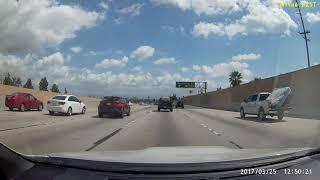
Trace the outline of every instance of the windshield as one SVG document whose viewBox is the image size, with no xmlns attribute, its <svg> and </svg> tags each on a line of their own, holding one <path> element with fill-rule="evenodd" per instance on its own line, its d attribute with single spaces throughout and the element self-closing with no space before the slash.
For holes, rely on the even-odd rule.
<svg viewBox="0 0 320 180">
<path fill-rule="evenodd" d="M 318 147 L 320 128 L 320 64 L 320 1 L 284 0 L 101 0 L 94 1 L 75 0 L 0 0 L 0 141 L 12 149 L 25 154 L 36 154 L 90 152 L 106 151 L 145 150 L 158 157 L 156 148 L 164 152 L 169 147 L 185 148 L 185 153 L 202 152 L 187 150 L 193 147 L 201 148 L 205 147 L 219 149 L 223 153 L 229 151 L 271 149 L 277 151 L 292 148 Z M 12 97 L 17 92 L 25 95 Z M 194 154 L 194 158 L 204 158 Z"/>
</svg>

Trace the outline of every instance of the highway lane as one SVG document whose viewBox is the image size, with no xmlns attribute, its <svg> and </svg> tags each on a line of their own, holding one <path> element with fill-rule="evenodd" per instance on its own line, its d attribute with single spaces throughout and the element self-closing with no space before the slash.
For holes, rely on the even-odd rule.
<svg viewBox="0 0 320 180">
<path fill-rule="evenodd" d="M 155 106 L 146 106 L 134 112 L 129 116 L 122 119 L 118 118 L 98 118 L 96 115 L 96 110 L 89 110 L 84 119 L 81 115 L 72 116 L 73 120 L 66 120 L 59 123 L 55 123 L 4 131 L 0 131 L 0 142 L 3 142 L 22 153 L 31 154 L 37 154 L 59 152 L 86 151 L 125 150 L 130 150 L 141 149 L 149 147 L 174 146 L 223 146 L 231 148 L 263 148 L 312 147 L 319 144 L 320 121 L 316 120 L 286 117 L 281 121 L 274 119 L 268 119 L 264 121 L 257 121 L 255 117 L 249 117 L 243 120 L 239 118 L 239 113 L 219 110 L 199 108 L 185 105 L 186 109 L 176 109 L 172 112 L 157 112 Z M 58 117 L 61 118 L 71 118 L 69 117 Z"/>
</svg>

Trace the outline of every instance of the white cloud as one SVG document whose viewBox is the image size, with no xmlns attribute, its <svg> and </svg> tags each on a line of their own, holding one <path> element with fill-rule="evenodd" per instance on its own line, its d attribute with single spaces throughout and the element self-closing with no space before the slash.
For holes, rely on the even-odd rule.
<svg viewBox="0 0 320 180">
<path fill-rule="evenodd" d="M 231 0 L 196 0 L 198 1 L 190 0 L 150 0 L 154 3 L 158 5 L 167 5 L 176 7 L 182 9 L 183 11 L 187 10 L 191 10 L 195 12 L 198 15 L 204 14 L 205 15 L 216 15 L 223 14 L 240 11 L 242 7 L 245 3 L 243 3 L 247 1 Z M 244 2 L 242 3 L 239 2 Z"/>
<path fill-rule="evenodd" d="M 132 69 L 135 71 L 141 71 L 142 70 L 142 66 L 136 66 Z"/>
<path fill-rule="evenodd" d="M 85 52 L 85 56 L 96 56 L 98 53 L 95 51 L 90 51 L 86 53 Z"/>
<path fill-rule="evenodd" d="M 109 5 L 106 3 L 108 2 L 102 1 L 99 3 L 99 6 L 105 10 L 108 10 L 109 9 Z"/>
<path fill-rule="evenodd" d="M 183 72 L 188 72 L 189 70 L 190 69 L 186 67 L 182 67 L 180 70 Z"/>
<path fill-rule="evenodd" d="M 70 49 L 73 53 L 77 54 L 81 52 L 83 49 L 82 48 L 77 46 L 78 47 L 71 47 Z"/>
<path fill-rule="evenodd" d="M 122 24 L 123 22 L 122 18 L 118 17 L 120 18 L 117 18 L 113 19 L 113 22 L 118 25 Z"/>
<path fill-rule="evenodd" d="M 221 63 L 210 66 L 206 65 L 193 65 L 192 68 L 194 71 L 205 74 L 206 75 L 209 77 L 215 78 L 220 77 L 228 77 L 228 76 L 231 72 L 236 70 L 243 74 L 244 78 L 246 79 L 250 79 L 252 75 L 252 73 L 249 69 L 249 64 L 236 61 L 231 61 L 233 62 L 225 63 Z"/>
<path fill-rule="evenodd" d="M 173 57 L 169 57 L 171 58 L 161 58 L 155 61 L 154 60 L 154 64 L 160 65 L 163 64 L 175 64 L 176 62 L 175 58 Z"/>
<path fill-rule="evenodd" d="M 250 53 L 248 54 L 239 54 L 235 56 L 232 57 L 232 60 L 235 61 L 254 61 L 261 58 L 261 55 L 259 54 Z"/>
<path fill-rule="evenodd" d="M 154 48 L 150 46 L 141 46 L 139 47 L 131 53 L 131 57 L 134 58 L 138 59 L 139 60 L 144 60 L 153 56 L 155 52 L 155 48 Z"/>
<path fill-rule="evenodd" d="M 177 27 L 164 25 L 165 26 L 161 26 L 162 29 L 171 33 L 180 32 L 178 33 L 185 34 L 185 28 L 182 26 L 181 25 Z"/>
<path fill-rule="evenodd" d="M 128 60 L 129 60 L 127 56 L 125 56 L 120 59 L 106 59 L 95 65 L 95 68 L 98 69 L 103 69 L 118 68 L 122 68 L 126 66 L 128 62 Z"/>
<path fill-rule="evenodd" d="M 0 72 L 3 73 L 8 72 L 16 76 L 20 76 L 24 82 L 27 78 L 31 78 L 35 87 L 36 87 L 39 81 L 42 77 L 46 76 L 49 82 L 63 82 L 68 78 L 70 74 L 71 68 L 65 65 L 65 63 L 69 59 L 65 59 L 63 55 L 59 52 L 57 52 L 39 59 L 28 54 L 24 58 L 20 58 L 16 56 L 10 55 L 6 55 L 0 54 Z"/>
<path fill-rule="evenodd" d="M 1 39 L 0 48 L 0 52 L 8 53 L 25 52 L 29 52 L 35 50 L 42 50 L 48 47 L 53 47 L 58 45 L 67 39 L 75 38 L 78 31 L 84 28 L 90 28 L 95 26 L 98 20 L 104 18 L 104 13 L 100 13 L 93 11 L 88 11 L 83 9 L 78 6 L 64 5 L 58 3 L 54 0 L 42 0 L 36 1 L 32 0 L 14 1 L 0 0 L 0 41 Z"/>
<path fill-rule="evenodd" d="M 320 12 L 313 13 L 309 12 L 306 14 L 306 18 L 309 23 L 315 23 L 320 21 Z"/>
<path fill-rule="evenodd" d="M 120 9 L 119 11 L 121 14 L 133 16 L 138 16 L 140 13 L 140 9 L 145 5 L 141 3 L 135 3 L 137 4 L 133 4 L 128 7 Z"/>
<path fill-rule="evenodd" d="M 207 22 L 200 22 L 194 25 L 192 33 L 195 37 L 199 37 L 208 38 L 209 35 L 228 36 L 230 39 L 234 36 L 238 34 L 259 33 L 277 33 L 282 34 L 289 35 L 291 31 L 296 29 L 297 25 L 285 11 L 274 5 L 268 1 L 264 2 L 256 1 L 251 1 L 244 7 L 249 12 L 236 21 L 229 23 L 219 23 L 215 22 L 211 23 Z"/>
</svg>

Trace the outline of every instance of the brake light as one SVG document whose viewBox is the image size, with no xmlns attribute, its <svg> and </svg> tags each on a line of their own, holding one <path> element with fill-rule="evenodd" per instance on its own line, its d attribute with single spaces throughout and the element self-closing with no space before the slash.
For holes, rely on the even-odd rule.
<svg viewBox="0 0 320 180">
<path fill-rule="evenodd" d="M 58 104 L 60 105 L 64 105 L 66 103 L 64 102 L 59 102 Z"/>
</svg>

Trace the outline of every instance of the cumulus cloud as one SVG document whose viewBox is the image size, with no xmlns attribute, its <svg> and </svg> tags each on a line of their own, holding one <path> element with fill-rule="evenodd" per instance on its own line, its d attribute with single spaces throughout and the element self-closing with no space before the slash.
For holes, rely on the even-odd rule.
<svg viewBox="0 0 320 180">
<path fill-rule="evenodd" d="M 154 60 L 154 64 L 158 65 L 165 64 L 175 64 L 176 62 L 175 58 L 173 57 L 169 57 L 171 58 L 161 58 L 155 61 Z"/>
<path fill-rule="evenodd" d="M 235 56 L 232 57 L 232 60 L 235 61 L 254 61 L 261 58 L 261 55 L 259 54 L 250 53 L 248 54 L 239 54 Z"/>
<path fill-rule="evenodd" d="M 306 18 L 309 23 L 315 23 L 320 21 L 320 12 L 313 13 L 309 12 L 306 14 Z"/>
<path fill-rule="evenodd" d="M 180 70 L 183 72 L 188 72 L 189 70 L 190 69 L 186 67 L 182 67 Z"/>
<path fill-rule="evenodd" d="M 154 48 L 150 46 L 144 45 L 146 46 L 141 46 L 139 47 L 131 53 L 131 57 L 134 58 L 138 59 L 139 60 L 144 60 L 153 56 L 155 52 L 155 48 Z"/>
<path fill-rule="evenodd" d="M 205 15 L 211 15 L 209 16 L 224 14 L 229 13 L 236 12 L 241 10 L 246 1 L 240 1 L 244 3 L 239 3 L 239 0 L 196 0 L 198 1 L 190 0 L 150 0 L 155 4 L 160 5 L 164 5 L 176 7 L 182 9 L 183 11 L 187 10 L 191 10 L 197 14 L 198 15 L 204 14 Z"/>
<path fill-rule="evenodd" d="M 70 49 L 73 53 L 77 54 L 81 52 L 83 49 L 82 48 L 77 46 L 78 47 L 71 47 Z"/>
<path fill-rule="evenodd" d="M 135 71 L 141 71 L 142 70 L 142 66 L 136 66 L 132 69 Z"/>
<path fill-rule="evenodd" d="M 120 59 L 106 59 L 95 65 L 95 68 L 98 69 L 103 69 L 118 68 L 122 68 L 126 66 L 129 60 L 130 59 L 126 56 L 125 56 Z"/>
<path fill-rule="evenodd" d="M 40 58 L 34 57 L 29 54 L 22 58 L 16 57 L 18 56 L 0 54 L 0 72 L 4 73 L 7 72 L 21 77 L 24 82 L 27 78 L 31 78 L 35 84 L 34 85 L 38 84 L 39 79 L 45 76 L 52 82 L 62 82 L 69 77 L 71 68 L 65 65 L 66 59 L 59 51 L 50 55 Z"/>
<path fill-rule="evenodd" d="M 245 79 L 249 79 L 251 78 L 253 74 L 252 73 L 249 69 L 249 64 L 236 61 L 231 61 L 233 62 L 225 63 L 221 63 L 210 66 L 206 65 L 194 65 L 192 66 L 192 70 L 202 73 L 208 76 L 209 77 L 215 78 L 222 77 L 228 77 L 228 76 L 231 72 L 236 70 L 243 74 L 243 75 Z"/>
<path fill-rule="evenodd" d="M 76 6 L 58 4 L 55 0 L 42 0 L 36 1 L 32 0 L 14 1 L 0 0 L 0 44 L 0 52 L 5 53 L 28 52 L 45 48 L 57 46 L 67 39 L 75 38 L 78 31 L 84 28 L 90 28 L 95 26 L 98 20 L 104 18 L 104 13 L 100 13 L 93 11 L 88 11 Z"/>
<path fill-rule="evenodd" d="M 142 3 L 135 3 L 137 4 L 133 4 L 127 7 L 120 9 L 119 12 L 124 15 L 134 16 L 138 16 L 140 13 L 141 8 L 145 5 Z"/>
<path fill-rule="evenodd" d="M 105 10 L 108 10 L 109 8 L 109 6 L 107 2 L 103 1 L 102 0 L 99 4 L 99 6 Z"/>
<path fill-rule="evenodd" d="M 193 36 L 198 37 L 208 38 L 209 35 L 228 36 L 230 39 L 234 36 L 238 34 L 259 33 L 277 33 L 282 34 L 289 35 L 291 31 L 296 29 L 297 25 L 285 11 L 277 6 L 271 5 L 273 3 L 267 3 L 268 1 L 264 3 L 259 1 L 252 1 L 246 5 L 245 8 L 248 12 L 247 14 L 241 17 L 241 18 L 230 23 L 204 22 L 200 22 L 194 25 L 192 32 Z"/>
</svg>

